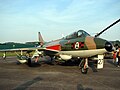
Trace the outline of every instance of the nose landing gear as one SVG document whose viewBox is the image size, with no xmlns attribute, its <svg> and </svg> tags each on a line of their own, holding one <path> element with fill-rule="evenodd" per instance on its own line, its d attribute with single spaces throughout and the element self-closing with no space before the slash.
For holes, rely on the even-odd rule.
<svg viewBox="0 0 120 90">
<path fill-rule="evenodd" d="M 88 58 L 85 58 L 84 60 L 83 58 L 79 65 L 80 70 L 81 68 L 81 73 L 86 74 L 87 74 L 88 70 Z"/>
</svg>

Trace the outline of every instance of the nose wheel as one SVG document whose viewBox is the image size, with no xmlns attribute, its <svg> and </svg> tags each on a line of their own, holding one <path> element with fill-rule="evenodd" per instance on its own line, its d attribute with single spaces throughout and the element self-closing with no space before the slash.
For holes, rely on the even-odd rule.
<svg viewBox="0 0 120 90">
<path fill-rule="evenodd" d="M 84 58 L 86 59 L 82 59 L 79 65 L 80 70 L 81 68 L 81 73 L 86 74 L 87 74 L 88 70 L 88 58 Z"/>
</svg>

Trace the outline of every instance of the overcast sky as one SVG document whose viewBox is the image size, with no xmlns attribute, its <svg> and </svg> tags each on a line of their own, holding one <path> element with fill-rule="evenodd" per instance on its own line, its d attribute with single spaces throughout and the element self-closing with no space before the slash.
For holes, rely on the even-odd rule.
<svg viewBox="0 0 120 90">
<path fill-rule="evenodd" d="M 54 40 L 62 37 L 62 33 L 65 36 L 71 33 L 80 29 L 84 30 L 93 35 L 94 35 L 102 30 L 115 21 L 120 18 L 120 0 L 0 0 L 0 42 L 5 42 L 12 41 L 17 42 L 36 41 L 38 40 L 38 34 L 39 30 L 42 34 L 45 41 Z M 120 40 L 120 23 L 118 23 L 100 36 L 102 38 L 109 40 Z"/>
</svg>

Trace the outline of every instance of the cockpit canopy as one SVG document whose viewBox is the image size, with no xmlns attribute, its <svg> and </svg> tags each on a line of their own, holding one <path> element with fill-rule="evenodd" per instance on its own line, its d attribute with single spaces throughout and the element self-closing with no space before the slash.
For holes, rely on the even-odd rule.
<svg viewBox="0 0 120 90">
<path fill-rule="evenodd" d="M 78 31 L 71 34 L 65 37 L 65 39 L 72 39 L 80 37 L 90 36 L 90 34 L 89 34 L 83 30 L 78 30 Z"/>
</svg>

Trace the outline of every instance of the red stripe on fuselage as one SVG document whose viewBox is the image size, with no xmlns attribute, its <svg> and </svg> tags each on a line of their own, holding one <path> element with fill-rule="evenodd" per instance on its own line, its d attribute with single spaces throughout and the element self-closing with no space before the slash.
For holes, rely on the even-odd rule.
<svg viewBox="0 0 120 90">
<path fill-rule="evenodd" d="M 51 46 L 48 46 L 46 47 L 47 49 L 58 50 L 60 51 L 61 49 L 61 45 L 55 45 Z"/>
</svg>

